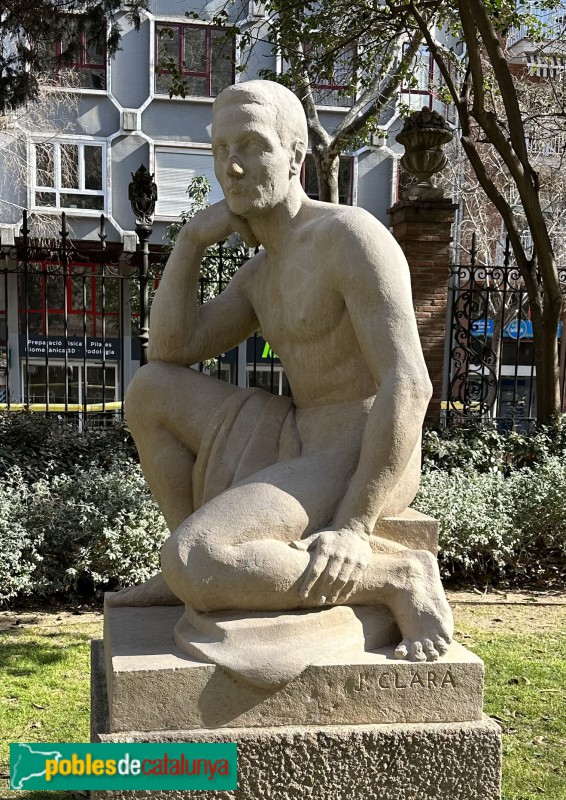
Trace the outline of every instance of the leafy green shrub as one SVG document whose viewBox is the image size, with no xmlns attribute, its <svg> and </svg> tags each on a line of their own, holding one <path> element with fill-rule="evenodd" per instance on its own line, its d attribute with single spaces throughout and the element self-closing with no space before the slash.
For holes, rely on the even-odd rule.
<svg viewBox="0 0 566 800">
<path fill-rule="evenodd" d="M 554 456 L 547 456 L 540 464 L 511 471 L 508 475 L 496 470 L 482 473 L 471 469 L 433 470 L 424 473 L 414 507 L 438 520 L 440 532 L 440 564 L 445 577 L 530 579 L 545 575 L 549 576 L 564 571 L 566 548 L 566 462 Z"/>
<path fill-rule="evenodd" d="M 0 602 L 31 596 L 36 600 L 58 595 L 67 599 L 89 599 L 119 585 L 142 582 L 157 570 L 159 549 L 166 534 L 166 526 L 143 478 L 132 439 L 124 426 L 81 433 L 75 426 L 44 415 L 9 412 L 0 414 L 0 475 L 6 476 L 0 480 Z"/>
<path fill-rule="evenodd" d="M 137 451 L 127 428 L 121 422 L 108 429 L 80 432 L 76 423 L 60 420 L 57 416 L 33 413 L 0 411 L 0 475 L 9 475 L 15 466 L 19 468 L 25 481 L 31 483 L 41 475 L 45 477 L 67 473 L 78 467 L 88 468 L 92 465 L 104 467 L 109 465 L 113 460 L 124 458 L 137 458 Z"/>
<path fill-rule="evenodd" d="M 537 428 L 530 434 L 515 432 L 500 432 L 494 425 L 487 422 L 468 423 L 439 430 L 428 429 L 423 432 L 423 471 L 442 469 L 472 468 L 481 472 L 497 470 L 505 472 L 543 462 L 547 458 L 555 456 L 566 459 L 566 414 L 553 425 Z"/>
<path fill-rule="evenodd" d="M 15 466 L 9 476 L 0 478 L 0 601 L 10 599 L 20 594 L 29 594 L 34 590 L 33 575 L 40 559 L 37 548 L 41 543 L 41 534 L 31 535 L 26 525 L 26 516 L 28 504 L 28 488 L 24 482 L 21 470 Z"/>
<path fill-rule="evenodd" d="M 167 533 L 164 521 L 150 494 L 138 464 L 131 460 L 114 463 L 110 468 L 94 467 L 88 471 L 76 470 L 72 473 L 54 476 L 51 480 L 41 479 L 30 486 L 26 523 L 29 532 L 39 536 L 38 552 L 41 558 L 33 574 L 35 598 L 48 597 L 55 594 L 64 594 L 66 598 L 91 597 L 116 586 L 142 582 L 158 570 L 160 547 Z"/>
<path fill-rule="evenodd" d="M 417 509 L 437 519 L 439 523 L 440 549 L 439 559 L 444 577 L 485 575 L 501 573 L 514 555 L 514 531 L 509 499 L 509 482 L 500 471 L 482 473 L 455 468 L 451 471 L 438 470 L 424 473 L 418 495 L 413 505 Z"/>
<path fill-rule="evenodd" d="M 513 510 L 514 521 L 521 533 L 520 541 L 516 551 L 512 567 L 517 577 L 535 578 L 540 575 L 557 574 L 564 570 L 564 560 L 566 556 L 566 460 L 552 455 L 535 468 L 519 470 L 511 476 L 510 487 L 510 506 Z"/>
</svg>

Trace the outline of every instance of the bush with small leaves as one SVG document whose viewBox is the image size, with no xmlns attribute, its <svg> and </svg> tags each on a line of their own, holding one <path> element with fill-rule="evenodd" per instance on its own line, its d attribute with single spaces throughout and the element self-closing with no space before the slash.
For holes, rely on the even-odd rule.
<svg viewBox="0 0 566 800">
<path fill-rule="evenodd" d="M 440 543 L 439 559 L 444 576 L 455 578 L 504 578 L 515 582 L 543 578 L 550 580 L 564 574 L 566 567 L 566 462 L 558 457 L 546 455 L 540 463 L 512 471 L 507 475 L 497 470 L 482 473 L 469 469 L 435 470 L 424 473 L 414 507 L 439 521 Z"/>
<path fill-rule="evenodd" d="M 566 459 L 550 456 L 534 468 L 517 470 L 511 477 L 509 502 L 512 509 L 515 524 L 520 531 L 520 538 L 511 567 L 517 578 L 535 579 L 542 575 L 548 575 L 553 571 L 557 576 L 565 571 L 566 562 Z"/>
<path fill-rule="evenodd" d="M 431 471 L 423 474 L 419 492 L 413 504 L 414 508 L 437 519 L 439 524 L 440 549 L 439 560 L 444 577 L 477 577 L 488 574 L 501 574 L 513 557 L 515 545 L 515 534 L 510 499 L 508 478 L 498 471 L 482 473 L 470 469 L 466 470 L 456 468 L 451 471 L 441 470 Z"/>
<path fill-rule="evenodd" d="M 35 590 L 34 575 L 40 559 L 38 548 L 41 544 L 41 535 L 36 532 L 30 532 L 27 526 L 28 488 L 23 479 L 21 470 L 17 467 L 13 467 L 7 476 L 0 478 L 0 605 L 19 595 L 30 594 Z"/>
<path fill-rule="evenodd" d="M 423 472 L 438 469 L 448 470 L 460 468 L 472 468 L 481 472 L 498 470 L 508 473 L 515 469 L 540 463 L 553 456 L 566 458 L 566 415 L 562 415 L 553 425 L 537 427 L 531 434 L 500 431 L 492 423 L 486 422 L 468 423 L 464 425 L 456 425 L 442 430 L 426 429 L 423 434 Z"/>
<path fill-rule="evenodd" d="M 39 534 L 41 544 L 38 549 L 42 559 L 34 572 L 35 594 L 38 598 L 62 593 L 68 598 L 92 598 L 109 589 L 144 581 L 159 569 L 159 549 L 167 534 L 167 528 L 159 510 L 149 491 L 138 464 L 131 459 L 114 463 L 110 468 L 94 467 L 87 471 L 77 470 L 72 473 L 55 476 L 49 481 L 41 479 L 30 487 L 30 504 L 27 519 L 28 529 Z"/>
<path fill-rule="evenodd" d="M 80 432 L 76 424 L 60 419 L 55 415 L 0 411 L 0 474 L 9 475 L 11 470 L 16 466 L 20 469 L 25 481 L 31 483 L 41 476 L 49 478 L 54 475 L 67 473 L 81 466 L 86 469 L 93 465 L 104 467 L 121 458 L 137 458 L 137 452 L 130 434 L 124 424 L 119 421 L 111 428 Z"/>
</svg>

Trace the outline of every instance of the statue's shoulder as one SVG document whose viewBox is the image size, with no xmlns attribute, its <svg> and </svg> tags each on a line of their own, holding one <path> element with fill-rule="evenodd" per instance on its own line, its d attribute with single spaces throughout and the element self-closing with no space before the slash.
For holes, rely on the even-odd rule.
<svg viewBox="0 0 566 800">
<path fill-rule="evenodd" d="M 260 250 L 256 253 L 255 253 L 238 268 L 231 279 L 232 282 L 243 287 L 251 280 L 253 279 L 262 262 L 265 257 L 265 252 Z"/>
<path fill-rule="evenodd" d="M 390 235 L 384 225 L 365 209 L 355 206 L 331 204 L 318 201 L 311 201 L 312 205 L 310 207 L 312 218 L 321 234 L 325 235 L 329 234 L 333 237 L 340 235 L 355 238 L 361 234 L 381 237 Z"/>
</svg>

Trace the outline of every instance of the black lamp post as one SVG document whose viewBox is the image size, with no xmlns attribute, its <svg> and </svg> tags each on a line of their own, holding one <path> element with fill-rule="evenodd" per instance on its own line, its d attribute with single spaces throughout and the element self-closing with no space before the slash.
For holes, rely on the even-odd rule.
<svg viewBox="0 0 566 800">
<path fill-rule="evenodd" d="M 149 269 L 149 239 L 152 232 L 153 218 L 157 196 L 157 187 L 146 167 L 142 164 L 138 170 L 132 174 L 132 180 L 129 185 L 128 194 L 131 205 L 136 221 L 135 230 L 139 240 L 138 248 L 139 258 L 140 302 L 140 329 L 139 333 L 140 351 L 140 365 L 147 364 L 147 354 L 149 331 L 148 277 Z"/>
</svg>

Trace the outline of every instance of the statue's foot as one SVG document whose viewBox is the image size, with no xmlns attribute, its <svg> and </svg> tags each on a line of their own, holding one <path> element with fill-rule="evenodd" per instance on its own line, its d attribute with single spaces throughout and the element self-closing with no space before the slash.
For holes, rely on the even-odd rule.
<svg viewBox="0 0 566 800">
<path fill-rule="evenodd" d="M 164 580 L 162 573 L 158 573 L 142 584 L 137 586 L 133 586 L 127 587 L 115 593 L 106 595 L 106 604 L 111 607 L 132 606 L 175 605 L 179 605 L 183 602 L 173 593 Z"/>
<path fill-rule="evenodd" d="M 438 569 L 436 558 L 427 551 L 411 553 L 412 564 L 408 566 L 409 576 L 405 586 L 397 591 L 391 608 L 403 637 L 395 652 L 395 658 L 416 661 L 434 661 L 446 653 L 453 636 L 453 622 L 452 613 L 445 596 Z"/>
</svg>

